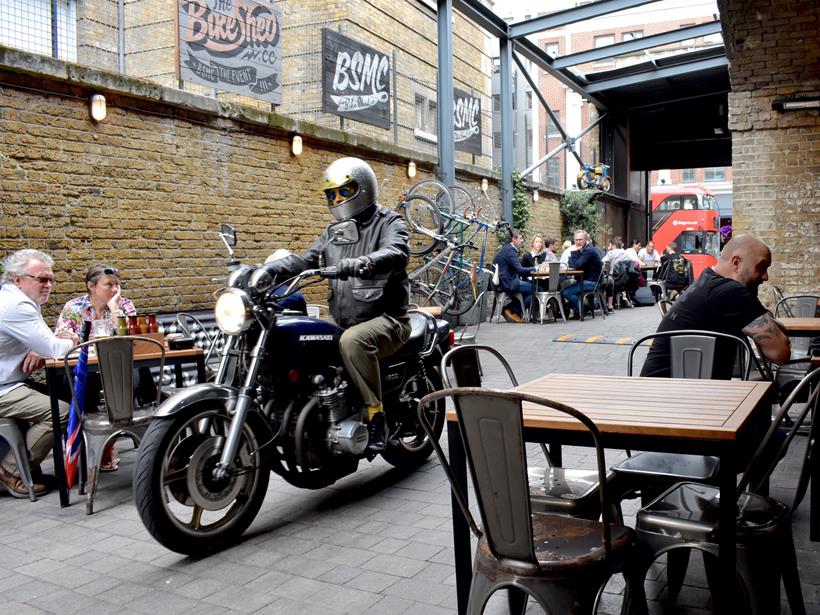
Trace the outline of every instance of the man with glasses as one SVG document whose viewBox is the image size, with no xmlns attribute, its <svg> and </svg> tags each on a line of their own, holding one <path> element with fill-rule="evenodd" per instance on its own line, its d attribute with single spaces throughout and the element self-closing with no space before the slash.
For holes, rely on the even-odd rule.
<svg viewBox="0 0 820 615">
<path fill-rule="evenodd" d="M 570 306 L 574 313 L 569 317 L 573 319 L 579 319 L 582 307 L 579 298 L 581 292 L 591 290 L 595 287 L 602 269 L 602 260 L 598 251 L 589 240 L 589 236 L 584 230 L 578 229 L 573 235 L 575 250 L 571 252 L 568 262 L 569 268 L 583 271 L 583 278 L 581 283 L 575 283 L 562 290 L 562 297 Z"/>
<path fill-rule="evenodd" d="M 26 380 L 31 372 L 42 366 L 45 357 L 61 357 L 80 340 L 69 331 L 54 335 L 41 316 L 40 308 L 48 299 L 54 283 L 53 259 L 45 253 L 31 249 L 23 249 L 8 255 L 4 262 L 3 284 L 0 290 L 0 417 L 16 419 L 27 424 L 26 441 L 32 467 L 36 469 L 48 453 L 52 444 L 51 409 L 49 396 L 33 389 Z M 0 463 L 0 484 L 13 497 L 28 497 L 27 487 L 21 481 L 13 453 L 9 451 Z M 39 483 L 35 475 L 35 493 L 40 494 L 47 492 L 47 486 Z M 61 401 L 60 414 L 63 421 L 68 414 L 69 406 Z"/>
<path fill-rule="evenodd" d="M 339 278 L 329 280 L 329 310 L 337 324 L 345 330 L 340 339 L 340 350 L 345 367 L 362 396 L 370 425 L 370 450 L 376 451 L 384 450 L 387 440 L 387 428 L 382 405 L 379 360 L 391 356 L 402 347 L 410 336 L 411 327 L 408 314 L 409 284 L 406 268 L 409 259 L 408 230 L 403 218 L 394 211 L 378 204 L 378 186 L 375 174 L 367 163 L 357 158 L 343 158 L 334 162 L 325 171 L 321 183 L 331 213 L 337 222 L 355 220 L 360 238 L 354 245 L 338 245 L 333 242 L 330 228 L 315 241 L 304 255 L 293 255 L 265 264 L 252 280 L 257 289 L 269 288 L 276 276 L 292 276 L 305 270 L 322 266 L 336 266 Z"/>
</svg>

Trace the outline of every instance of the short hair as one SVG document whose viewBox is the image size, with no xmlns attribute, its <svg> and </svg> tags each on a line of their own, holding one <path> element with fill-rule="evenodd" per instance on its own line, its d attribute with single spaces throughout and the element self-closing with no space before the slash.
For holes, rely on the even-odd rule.
<svg viewBox="0 0 820 615">
<path fill-rule="evenodd" d="M 557 239 L 549 236 L 544 238 L 544 245 L 547 246 L 555 244 L 557 241 Z"/>
<path fill-rule="evenodd" d="M 85 275 L 85 280 L 86 284 L 91 283 L 97 284 L 96 283 L 102 275 L 110 275 L 116 277 L 119 281 L 119 271 L 115 268 L 101 263 L 97 263 L 90 266 Z"/>
<path fill-rule="evenodd" d="M 589 235 L 585 230 L 581 229 L 577 229 L 572 233 L 573 240 L 578 233 L 582 233 L 583 234 L 585 239 L 589 239 Z"/>
<path fill-rule="evenodd" d="M 11 283 L 14 277 L 26 275 L 26 270 L 29 264 L 33 260 L 37 260 L 50 267 L 53 265 L 53 258 L 41 251 L 34 249 L 21 249 L 6 256 L 4 260 L 4 270 L 2 280 L 5 283 Z"/>
<path fill-rule="evenodd" d="M 672 249 L 673 251 L 677 250 L 677 246 L 676 242 L 672 241 L 667 244 L 667 249 Z"/>
<path fill-rule="evenodd" d="M 511 239 L 514 239 L 522 236 L 522 234 L 520 230 L 516 228 L 512 228 L 510 233 Z"/>
<path fill-rule="evenodd" d="M 634 239 L 633 238 L 631 246 L 639 245 L 642 243 L 640 239 Z"/>
<path fill-rule="evenodd" d="M 619 249 L 623 248 L 623 239 L 619 236 L 617 236 L 613 238 L 611 243 L 617 248 Z"/>
</svg>

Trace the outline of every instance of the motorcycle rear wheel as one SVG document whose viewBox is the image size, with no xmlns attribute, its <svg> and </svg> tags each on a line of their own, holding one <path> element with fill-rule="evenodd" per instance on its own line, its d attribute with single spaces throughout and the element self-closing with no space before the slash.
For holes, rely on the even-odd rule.
<svg viewBox="0 0 820 615">
<path fill-rule="evenodd" d="M 401 433 L 397 437 L 390 440 L 385 450 L 381 453 L 383 458 L 393 466 L 406 468 L 419 466 L 427 460 L 433 450 L 433 446 L 418 420 L 416 402 L 408 402 L 411 407 L 405 408 L 397 408 L 397 412 L 402 412 L 406 422 Z M 426 381 L 417 384 L 418 375 L 406 383 L 403 395 L 418 399 L 431 392 L 444 388 L 438 371 L 434 368 L 428 366 Z M 445 404 L 443 399 L 435 403 L 434 407 L 426 408 L 426 416 L 437 438 L 442 434 L 445 417 Z M 395 427 L 391 424 L 391 431 Z"/>
<path fill-rule="evenodd" d="M 141 445 L 134 476 L 134 494 L 136 507 L 149 533 L 161 544 L 172 551 L 193 556 L 203 556 L 233 545 L 257 515 L 266 494 L 270 473 L 267 461 L 255 452 L 268 439 L 260 428 L 253 429 L 250 421 L 244 425 L 231 474 L 225 479 L 216 481 L 211 472 L 219 457 L 219 440 L 224 441 L 230 421 L 221 406 L 200 406 L 183 412 L 170 419 L 153 421 L 146 432 Z"/>
</svg>

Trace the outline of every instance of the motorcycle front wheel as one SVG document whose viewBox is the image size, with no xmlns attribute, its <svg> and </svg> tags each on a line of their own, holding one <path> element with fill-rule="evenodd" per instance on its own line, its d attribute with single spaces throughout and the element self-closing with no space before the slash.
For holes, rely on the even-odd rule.
<svg viewBox="0 0 820 615">
<path fill-rule="evenodd" d="M 429 393 L 444 388 L 436 368 L 428 367 L 426 377 L 423 381 L 418 374 L 406 382 L 401 396 L 405 401 L 400 403 L 406 404 L 406 408 L 398 408 L 403 420 L 395 437 L 392 437 L 382 455 L 387 462 L 396 467 L 414 467 L 423 464 L 433 451 L 433 446 L 426 432 L 418 421 L 417 408 L 417 400 Z M 445 419 L 445 404 L 443 398 L 425 409 L 425 415 L 437 439 L 441 435 Z M 396 425 L 391 425 L 392 432 Z"/>
<path fill-rule="evenodd" d="M 270 470 L 267 463 L 258 452 L 260 445 L 267 441 L 247 423 L 243 427 L 235 459 L 225 479 L 214 479 L 213 472 L 227 435 L 230 418 L 225 415 L 224 408 L 213 406 L 184 411 L 170 419 L 153 421 L 146 432 L 141 445 L 134 476 L 134 492 L 136 507 L 148 531 L 161 544 L 172 551 L 193 556 L 202 556 L 225 548 L 235 543 L 257 515 L 267 490 Z"/>
</svg>

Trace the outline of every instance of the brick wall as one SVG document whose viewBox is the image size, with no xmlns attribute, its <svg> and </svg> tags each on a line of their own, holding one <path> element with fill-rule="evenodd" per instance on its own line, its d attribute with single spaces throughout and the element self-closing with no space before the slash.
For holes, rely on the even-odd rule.
<svg viewBox="0 0 820 615">
<path fill-rule="evenodd" d="M 749 232 L 769 244 L 773 253 L 773 265 L 769 271 L 770 281 L 788 293 L 817 292 L 820 278 L 820 251 L 817 246 L 820 234 L 820 114 L 817 110 L 779 111 L 771 109 L 775 96 L 804 92 L 820 93 L 820 39 L 816 36 L 820 25 L 820 4 L 812 0 L 791 0 L 787 2 L 720 0 L 732 90 L 729 95 L 729 127 L 732 131 L 734 187 L 733 224 L 735 234 Z"/>
<path fill-rule="evenodd" d="M 89 264 L 101 261 L 117 267 L 123 272 L 124 293 L 142 312 L 206 308 L 213 305 L 214 277 L 224 275 L 227 255 L 216 233 L 220 221 L 236 224 L 238 235 L 237 257 L 246 262 L 260 262 L 278 246 L 301 252 L 332 221 L 317 185 L 323 169 L 340 155 L 355 155 L 370 161 L 382 185 L 380 202 L 391 207 L 413 182 L 434 175 L 435 158 L 416 155 L 418 177 L 407 179 L 407 162 L 413 151 L 247 108 L 216 103 L 209 99 L 23 52 L 0 48 L 0 235 L 0 255 L 25 247 L 40 248 L 55 257 L 56 290 L 43 312 L 52 319 L 66 300 L 83 292 L 82 277 Z M 97 125 L 88 118 L 88 97 L 94 91 L 104 91 L 108 100 L 108 117 Z M 490 175 L 477 167 L 458 167 L 458 182 L 472 194 L 478 194 L 481 177 Z M 304 153 L 297 158 L 290 154 L 290 137 L 295 131 L 304 135 Z M 322 286 L 308 291 L 309 300 L 326 303 Z M 497 177 L 491 180 L 490 200 L 497 203 Z M 547 195 L 542 192 L 538 208 L 546 208 Z"/>
</svg>

